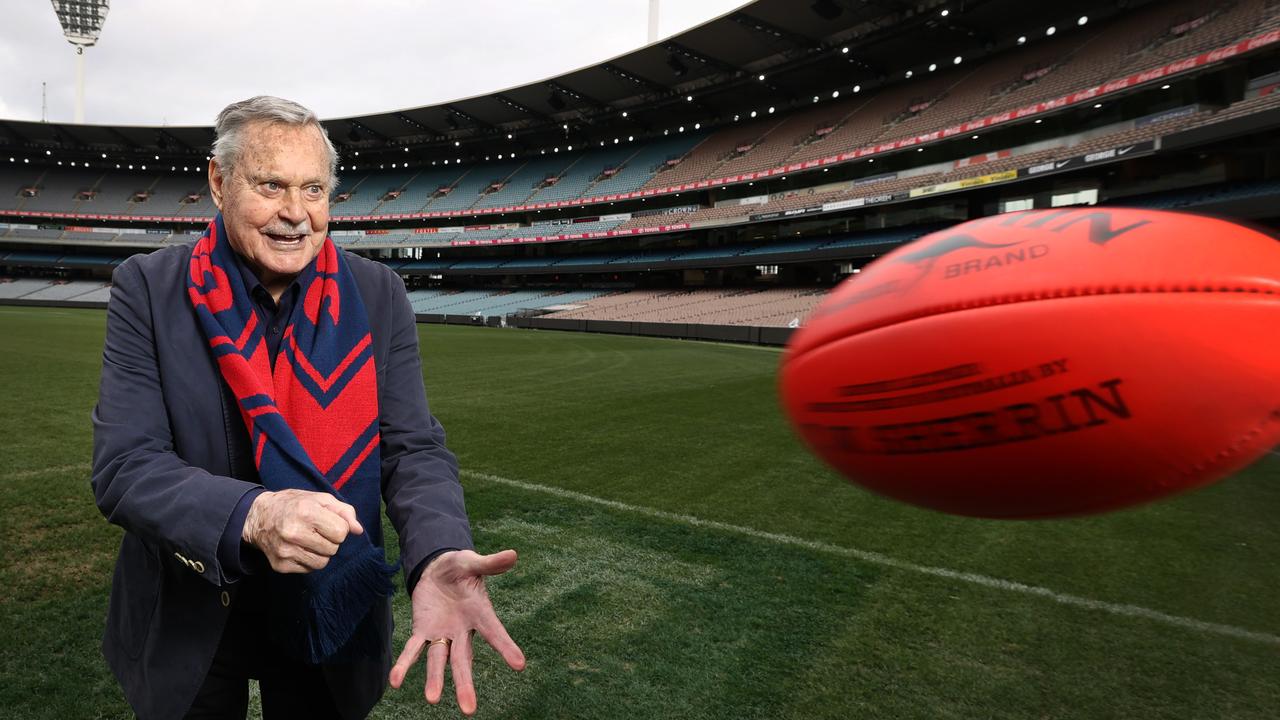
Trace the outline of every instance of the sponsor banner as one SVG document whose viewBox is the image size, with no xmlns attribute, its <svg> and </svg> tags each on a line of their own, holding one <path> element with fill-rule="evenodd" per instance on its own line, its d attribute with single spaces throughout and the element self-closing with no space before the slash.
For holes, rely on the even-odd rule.
<svg viewBox="0 0 1280 720">
<path fill-rule="evenodd" d="M 1199 103 L 1186 106 L 1145 116 L 1135 121 L 1135 128 L 1140 128 L 1166 121 L 1193 115 L 1201 110 Z"/>
<path fill-rule="evenodd" d="M 1023 169 L 1020 174 L 1024 177 L 1029 177 L 1048 173 L 1065 171 L 1092 164 L 1148 154 L 1155 151 L 1155 140 L 1150 140 L 1101 151 L 1046 162 Z"/>
<path fill-rule="evenodd" d="M 464 231 L 464 227 L 460 226 L 449 226 L 445 227 L 440 227 L 435 230 L 440 233 L 460 233 Z"/>
<path fill-rule="evenodd" d="M 366 229 L 364 232 L 366 236 L 371 235 L 386 235 L 390 234 L 390 231 L 386 229 Z"/>
<path fill-rule="evenodd" d="M 640 211 L 632 213 L 632 217 L 647 217 L 671 214 L 679 214 L 693 212 L 699 210 L 701 206 L 697 205 L 685 205 L 681 206 L 677 206 Z"/>
<path fill-rule="evenodd" d="M 1090 153 L 1083 156 L 1083 163 L 1088 164 L 1112 160 L 1131 155 L 1135 153 L 1140 154 L 1154 151 L 1155 147 L 1154 139 L 1117 148 Z"/>
<path fill-rule="evenodd" d="M 953 169 L 957 169 L 977 165 L 996 160 L 1008 158 L 1012 155 L 1011 151 L 1006 149 L 974 156 L 957 160 L 953 162 Z"/>
<path fill-rule="evenodd" d="M 906 192 L 882 194 L 865 198 L 867 205 L 873 205 L 886 203 L 898 200 L 907 199 L 910 195 Z"/>
<path fill-rule="evenodd" d="M 825 212 L 829 212 L 846 209 L 861 207 L 866 204 L 865 198 L 855 198 L 853 199 L 845 200 L 827 203 L 823 204 L 822 209 Z"/>
<path fill-rule="evenodd" d="M 779 218 L 801 216 L 816 213 L 823 212 L 823 206 L 811 206 L 809 207 L 801 208 L 784 211 L 777 211 L 753 215 L 749 216 L 750 221 L 770 220 Z"/>
<path fill-rule="evenodd" d="M 418 228 L 414 229 L 414 234 L 438 234 L 439 228 L 427 227 L 422 228 Z"/>
<path fill-rule="evenodd" d="M 915 198 L 939 193 L 975 187 L 1016 179 L 1020 175 L 1016 169 L 1007 171 L 969 178 L 918 188 L 910 190 L 909 197 Z"/>
<path fill-rule="evenodd" d="M 613 214 L 600 216 L 599 220 L 607 222 L 616 221 L 624 221 L 632 218 L 632 213 L 620 213 L 618 214 Z"/>
</svg>

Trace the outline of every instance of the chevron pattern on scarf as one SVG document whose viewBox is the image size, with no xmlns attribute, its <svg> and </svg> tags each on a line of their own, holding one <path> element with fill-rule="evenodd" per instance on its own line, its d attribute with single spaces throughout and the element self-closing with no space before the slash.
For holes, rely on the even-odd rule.
<svg viewBox="0 0 1280 720">
<path fill-rule="evenodd" d="M 254 459 L 262 484 L 270 491 L 297 489 L 328 493 L 354 506 L 366 534 L 349 536 L 323 570 L 297 575 L 271 573 L 273 604 L 279 618 L 280 641 L 310 663 L 319 663 L 338 656 L 376 599 L 390 595 L 395 567 L 386 564 L 380 544 L 380 466 L 376 369 L 367 315 L 352 274 L 329 237 L 300 278 L 303 296 L 293 309 L 272 369 L 265 338 L 219 214 L 192 248 L 187 292 L 220 373 L 236 398 L 254 450 Z"/>
</svg>

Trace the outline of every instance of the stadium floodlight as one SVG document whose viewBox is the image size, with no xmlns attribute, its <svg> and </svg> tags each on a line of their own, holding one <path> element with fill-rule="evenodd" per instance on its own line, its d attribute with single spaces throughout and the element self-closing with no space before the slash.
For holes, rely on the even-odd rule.
<svg viewBox="0 0 1280 720">
<path fill-rule="evenodd" d="M 943 8 L 940 12 L 940 16 L 943 17 L 948 17 L 950 13 L 949 9 L 948 9 Z"/>
<path fill-rule="evenodd" d="M 1077 23 L 1079 26 L 1083 26 L 1087 24 L 1088 20 L 1088 15 L 1083 15 L 1078 19 Z"/>
<path fill-rule="evenodd" d="M 109 0 L 50 0 L 67 40 L 76 48 L 77 60 L 77 75 L 75 123 L 84 124 L 84 49 L 95 45 L 100 36 L 109 8 Z"/>
<path fill-rule="evenodd" d="M 1024 35 L 1018 37 L 1017 42 L 1018 45 L 1024 45 L 1027 41 L 1027 37 Z"/>
<path fill-rule="evenodd" d="M 1053 36 L 1056 32 L 1056 26 L 1049 26 L 1046 31 L 1046 35 L 1049 36 Z"/>
</svg>

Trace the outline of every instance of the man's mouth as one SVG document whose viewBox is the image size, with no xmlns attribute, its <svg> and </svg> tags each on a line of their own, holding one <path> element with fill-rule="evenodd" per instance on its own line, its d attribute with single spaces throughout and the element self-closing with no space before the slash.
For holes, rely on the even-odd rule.
<svg viewBox="0 0 1280 720">
<path fill-rule="evenodd" d="M 275 243 L 283 245 L 295 245 L 300 243 L 306 238 L 306 234 L 287 234 L 263 233 Z"/>
</svg>

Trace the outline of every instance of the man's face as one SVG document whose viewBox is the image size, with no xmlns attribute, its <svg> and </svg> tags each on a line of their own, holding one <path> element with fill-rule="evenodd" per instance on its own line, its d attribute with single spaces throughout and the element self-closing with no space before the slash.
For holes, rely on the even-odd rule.
<svg viewBox="0 0 1280 720">
<path fill-rule="evenodd" d="M 330 169 L 326 147 L 316 127 L 253 122 L 242 128 L 243 145 L 236 165 L 224 180 L 215 162 L 211 163 L 209 178 L 214 202 L 222 212 L 228 239 L 233 249 L 246 259 L 268 291 L 277 296 L 317 255 L 326 235 L 329 215 Z"/>
</svg>

